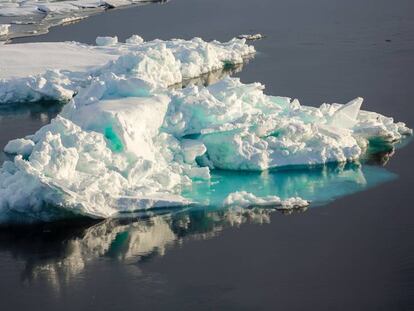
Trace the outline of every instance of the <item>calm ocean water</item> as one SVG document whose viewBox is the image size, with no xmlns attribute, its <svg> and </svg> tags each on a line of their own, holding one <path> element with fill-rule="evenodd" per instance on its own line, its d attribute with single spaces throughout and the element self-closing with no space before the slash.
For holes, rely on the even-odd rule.
<svg viewBox="0 0 414 311">
<path fill-rule="evenodd" d="M 288 215 L 267 210 L 214 211 L 201 209 L 165 211 L 156 216 L 138 215 L 133 219 L 99 222 L 86 221 L 0 230 L 0 310 L 135 310 L 139 309 L 222 310 L 414 310 L 414 211 L 413 206 L 414 144 L 410 143 L 385 162 L 374 161 L 375 165 L 364 167 L 363 172 L 347 169 L 344 174 L 318 172 L 273 178 L 270 186 L 289 193 L 291 183 L 319 198 L 331 197 L 329 191 L 347 195 L 327 204 Z M 350 1 L 262 0 L 173 0 L 166 4 L 115 10 L 91 17 L 76 24 L 54 28 L 47 35 L 19 39 L 15 42 L 73 40 L 90 43 L 99 35 L 117 35 L 122 40 L 137 32 L 147 40 L 157 38 L 168 39 L 173 37 L 227 40 L 241 33 L 263 33 L 267 38 L 253 43 L 259 53 L 237 75 L 244 82 L 260 81 L 266 85 L 266 94 L 296 97 L 305 105 L 318 105 L 323 102 L 345 102 L 359 95 L 365 98 L 364 108 L 394 117 L 414 127 L 412 78 L 414 74 L 414 2 L 407 0 L 394 2 L 383 0 Z M 59 111 L 59 107 L 46 103 L 18 109 L 0 109 L 0 149 L 11 139 L 30 134 L 49 121 Z M 381 182 L 366 190 L 364 180 L 370 184 L 372 173 L 381 172 Z"/>
</svg>

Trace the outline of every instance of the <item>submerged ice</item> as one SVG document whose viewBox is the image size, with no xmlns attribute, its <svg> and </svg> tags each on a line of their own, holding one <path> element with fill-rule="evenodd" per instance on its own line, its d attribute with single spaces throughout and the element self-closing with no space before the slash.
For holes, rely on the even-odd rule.
<svg viewBox="0 0 414 311">
<path fill-rule="evenodd" d="M 214 70 L 235 65 L 254 52 L 253 47 L 247 45 L 244 39 L 234 39 L 226 43 L 206 42 L 200 39 L 144 42 L 139 36 L 134 36 L 125 43 L 120 43 L 114 38 L 97 38 L 98 46 L 79 46 L 92 54 L 111 56 L 106 63 L 74 70 L 63 68 L 31 76 L 9 77 L 0 81 L 0 102 L 7 104 L 11 102 L 50 98 L 69 101 L 57 117 L 33 135 L 12 141 L 6 146 L 5 151 L 16 154 L 13 161 L 5 162 L 0 170 L 0 208 L 2 216 L 11 213 L 24 214 L 37 219 L 49 219 L 56 211 L 66 211 L 93 217 L 109 217 L 118 213 L 150 208 L 193 204 L 236 205 L 276 205 L 286 208 L 308 205 L 309 197 L 281 197 L 268 193 L 258 195 L 239 188 L 225 194 L 220 203 L 213 200 L 204 201 L 191 189 L 199 184 L 211 184 L 214 173 L 219 170 L 244 171 L 262 171 L 292 166 L 308 166 L 357 161 L 366 154 L 370 142 L 390 144 L 413 132 L 405 124 L 376 113 L 361 110 L 362 98 L 357 98 L 346 104 L 323 104 L 319 107 L 302 106 L 296 99 L 266 95 L 261 83 L 243 84 L 239 79 L 227 77 L 207 87 L 192 85 L 182 89 L 169 87 L 186 79 L 196 77 Z"/>
</svg>

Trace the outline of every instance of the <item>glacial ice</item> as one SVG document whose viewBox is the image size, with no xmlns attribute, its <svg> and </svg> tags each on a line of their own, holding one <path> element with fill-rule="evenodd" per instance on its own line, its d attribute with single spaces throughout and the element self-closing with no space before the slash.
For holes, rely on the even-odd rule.
<svg viewBox="0 0 414 311">
<path fill-rule="evenodd" d="M 124 43 L 112 42 L 103 46 L 79 46 L 93 54 L 117 56 L 103 64 L 77 71 L 60 68 L 35 76 L 4 79 L 0 81 L 0 102 L 6 103 L 47 98 L 70 100 L 55 119 L 32 135 L 11 142 L 5 151 L 17 154 L 12 161 L 5 162 L 0 170 L 0 216 L 9 212 L 25 214 L 35 219 L 50 219 L 51 211 L 65 211 L 97 218 L 154 207 L 178 206 L 202 203 L 187 190 L 199 183 L 208 183 L 215 169 L 239 171 L 262 171 L 290 166 L 308 166 L 339 162 L 357 161 L 365 154 L 371 140 L 387 143 L 395 142 L 413 133 L 405 124 L 373 112 L 360 110 L 363 98 L 357 98 L 346 104 L 322 104 L 319 108 L 303 106 L 295 99 L 265 95 L 261 83 L 243 84 L 236 78 L 226 78 L 207 87 L 192 85 L 182 89 L 168 87 L 187 79 L 242 62 L 244 57 L 255 51 L 241 39 L 234 39 L 226 43 L 206 42 L 200 39 L 142 42 L 137 35 Z M 308 198 L 278 197 L 269 194 L 259 197 L 250 191 L 235 189 L 234 193 L 227 193 L 222 205 L 274 205 L 290 208 L 307 205 Z"/>
</svg>

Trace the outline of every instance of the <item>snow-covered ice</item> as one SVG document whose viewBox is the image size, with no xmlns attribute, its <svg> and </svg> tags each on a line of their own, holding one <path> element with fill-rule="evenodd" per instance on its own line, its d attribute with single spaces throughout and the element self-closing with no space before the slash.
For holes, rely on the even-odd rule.
<svg viewBox="0 0 414 311">
<path fill-rule="evenodd" d="M 244 58 L 254 53 L 254 48 L 246 44 L 244 40 L 233 39 L 225 43 L 221 43 L 216 41 L 206 42 L 198 37 L 188 41 L 177 39 L 168 41 L 156 40 L 148 42 L 142 42 L 138 36 L 132 36 L 126 43 L 122 43 L 100 46 L 91 46 L 74 42 L 52 43 L 36 43 L 4 45 L 0 50 L 0 103 L 36 101 L 43 99 L 68 100 L 81 89 L 92 83 L 95 88 L 94 93 L 102 84 L 127 88 L 127 84 L 135 83 L 139 80 L 150 88 L 165 87 L 220 69 L 227 65 L 242 63 Z M 115 42 L 117 40 L 107 38 L 98 40 Z M 138 89 L 132 84 L 131 88 Z"/>
<path fill-rule="evenodd" d="M 391 144 L 413 133 L 405 124 L 376 113 L 361 110 L 362 98 L 357 98 L 346 104 L 323 104 L 318 107 L 303 106 L 295 99 L 265 95 L 261 83 L 243 84 L 236 78 L 226 78 L 207 87 L 192 85 L 182 89 L 169 87 L 186 79 L 196 77 L 211 71 L 243 62 L 243 58 L 255 52 L 254 48 L 247 45 L 245 39 L 234 39 L 226 43 L 204 41 L 200 39 L 143 42 L 137 35 L 123 44 L 112 38 L 97 39 L 98 46 L 88 46 L 77 43 L 59 43 L 55 48 L 66 54 L 71 48 L 92 58 L 94 54 L 102 56 L 101 62 L 76 64 L 69 58 L 64 64 L 58 55 L 49 65 L 25 68 L 18 58 L 3 53 L 12 59 L 3 62 L 4 71 L 0 86 L 0 102 L 4 104 L 45 99 L 70 100 L 56 118 L 33 135 L 11 142 L 5 150 L 17 154 L 12 161 L 5 162 L 0 170 L 0 211 L 12 211 L 45 220 L 44 206 L 93 217 L 109 217 L 121 212 L 128 212 L 155 207 L 197 204 L 197 198 L 183 195 L 183 190 L 198 182 L 208 182 L 213 169 L 241 171 L 258 171 L 295 165 L 318 165 L 333 162 L 357 161 L 364 155 L 371 140 Z M 307 198 L 258 197 L 251 193 L 237 192 L 228 195 L 222 205 L 279 205 L 285 208 L 308 205 Z M 15 45 L 14 49 L 24 54 L 26 45 Z M 42 49 L 44 44 L 38 43 L 37 48 Z"/>
</svg>

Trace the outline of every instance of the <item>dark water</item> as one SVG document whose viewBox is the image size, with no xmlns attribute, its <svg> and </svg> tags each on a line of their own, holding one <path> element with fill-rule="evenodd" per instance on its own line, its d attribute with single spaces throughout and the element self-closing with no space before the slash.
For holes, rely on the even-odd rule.
<svg viewBox="0 0 414 311">
<path fill-rule="evenodd" d="M 397 152 L 382 170 L 398 176 L 374 187 L 346 196 L 326 205 L 287 215 L 268 210 L 211 211 L 202 209 L 169 211 L 160 216 L 138 215 L 136 220 L 128 219 L 98 223 L 74 223 L 7 229 L 0 232 L 0 310 L 135 310 L 139 309 L 228 310 L 414 310 L 414 206 L 413 202 L 414 146 L 412 142 Z M 245 82 L 259 81 L 267 85 L 267 94 L 284 95 L 299 98 L 303 104 L 318 105 L 322 102 L 344 102 L 358 96 L 365 97 L 364 108 L 392 116 L 414 127 L 412 78 L 414 74 L 414 2 L 377 0 L 351 1 L 315 0 L 257 0 L 174 0 L 169 3 L 108 12 L 69 26 L 55 28 L 47 35 L 17 41 L 74 40 L 91 43 L 97 35 L 117 35 L 122 40 L 136 32 L 146 39 L 201 36 L 205 39 L 225 40 L 241 33 L 263 32 L 268 38 L 254 43 L 259 53 L 238 75 Z M 4 145 L 9 139 L 32 133 L 56 113 L 52 108 L 23 109 L 20 113 L 0 112 L 0 146 Z M 325 187 L 315 190 L 316 195 L 324 195 Z M 314 183 L 305 179 L 310 188 Z"/>
</svg>

